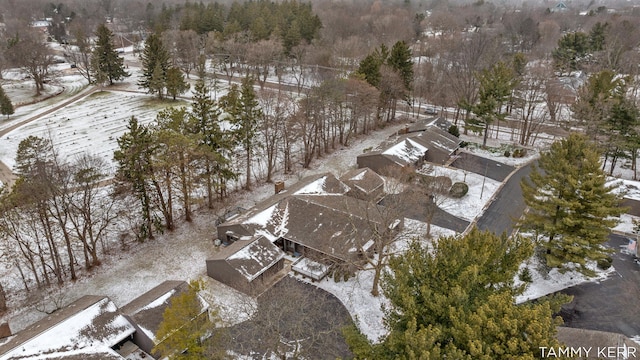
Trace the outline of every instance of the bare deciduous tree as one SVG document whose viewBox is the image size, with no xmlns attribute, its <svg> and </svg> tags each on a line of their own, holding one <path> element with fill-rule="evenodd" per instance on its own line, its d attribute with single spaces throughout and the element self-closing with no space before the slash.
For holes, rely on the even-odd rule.
<svg viewBox="0 0 640 360">
<path fill-rule="evenodd" d="M 34 81 L 36 90 L 36 96 L 40 95 L 44 88 L 45 81 L 51 76 L 50 67 L 53 63 L 53 56 L 51 50 L 46 43 L 42 33 L 37 30 L 28 28 L 24 28 L 10 40 L 10 45 L 7 51 L 9 57 L 12 64 L 19 67 Z"/>
<path fill-rule="evenodd" d="M 253 306 L 246 307 L 252 311 L 252 319 L 231 328 L 231 335 L 234 339 L 234 351 L 243 354 L 259 354 L 260 358 L 299 359 L 326 359 L 349 358 L 351 354 L 341 334 L 342 328 L 351 322 L 349 315 L 337 298 L 311 285 L 306 284 L 292 277 L 287 276 L 271 288 L 258 297 L 257 312 L 253 313 Z"/>
</svg>

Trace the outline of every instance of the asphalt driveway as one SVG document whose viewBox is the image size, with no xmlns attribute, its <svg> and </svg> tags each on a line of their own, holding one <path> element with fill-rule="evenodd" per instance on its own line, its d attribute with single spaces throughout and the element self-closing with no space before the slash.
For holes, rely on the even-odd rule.
<svg viewBox="0 0 640 360">
<path fill-rule="evenodd" d="M 515 170 L 515 167 L 508 165 L 489 159 L 465 152 L 462 152 L 457 155 L 457 159 L 450 165 L 456 168 L 472 172 L 481 175 L 485 175 L 489 178 L 502 182 L 509 174 Z"/>
<path fill-rule="evenodd" d="M 638 302 L 640 291 L 640 265 L 634 260 L 633 256 L 620 252 L 620 246 L 628 244 L 628 238 L 618 235 L 611 235 L 608 245 L 614 249 L 613 260 L 613 265 L 616 271 L 610 278 L 598 283 L 587 283 L 575 286 L 560 292 L 574 296 L 573 302 L 564 306 L 560 314 L 563 318 L 567 327 L 587 329 L 621 333 L 629 337 L 640 335 L 640 308 Z"/>
<path fill-rule="evenodd" d="M 513 231 L 515 225 L 523 213 L 526 207 L 520 185 L 522 179 L 529 176 L 532 168 L 532 164 L 527 164 L 516 171 L 503 186 L 499 192 L 477 222 L 477 227 L 482 230 L 488 230 L 500 235 L 503 233 L 510 235 Z"/>
</svg>

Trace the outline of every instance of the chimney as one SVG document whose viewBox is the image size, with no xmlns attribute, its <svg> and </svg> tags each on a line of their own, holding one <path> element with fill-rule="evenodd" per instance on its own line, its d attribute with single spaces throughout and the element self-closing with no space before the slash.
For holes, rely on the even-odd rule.
<svg viewBox="0 0 640 360">
<path fill-rule="evenodd" d="M 2 339 L 11 336 L 12 334 L 9 326 L 8 323 L 4 323 L 0 324 L 0 339 Z"/>
<path fill-rule="evenodd" d="M 285 183 L 282 181 L 276 181 L 274 184 L 275 195 L 281 192 L 285 189 Z"/>
</svg>

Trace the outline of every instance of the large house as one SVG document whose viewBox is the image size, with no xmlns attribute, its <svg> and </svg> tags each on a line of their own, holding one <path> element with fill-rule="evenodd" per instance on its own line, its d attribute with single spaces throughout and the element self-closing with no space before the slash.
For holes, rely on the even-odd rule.
<svg viewBox="0 0 640 360">
<path fill-rule="evenodd" d="M 368 168 L 382 174 L 391 173 L 404 168 L 418 168 L 425 162 L 443 165 L 456 153 L 461 143 L 460 139 L 448 133 L 449 123 L 442 118 L 435 118 L 426 123 L 418 124 L 407 128 L 399 134 L 391 138 L 382 144 L 376 149 L 362 154 L 357 157 L 358 168 Z"/>
<path fill-rule="evenodd" d="M 276 194 L 243 214 L 234 217 L 218 226 L 218 238 L 223 244 L 216 255 L 207 261 L 207 275 L 244 292 L 252 293 L 264 288 L 283 267 L 285 255 L 297 260 L 292 269 L 314 279 L 321 279 L 333 265 L 352 266 L 375 251 L 375 228 L 392 225 L 397 231 L 403 226 L 403 219 L 397 219 L 390 225 L 381 216 L 384 208 L 376 203 L 381 198 L 384 182 L 380 176 L 368 169 L 360 169 L 346 174 L 343 181 L 328 173 L 303 179 L 292 187 Z"/>
</svg>

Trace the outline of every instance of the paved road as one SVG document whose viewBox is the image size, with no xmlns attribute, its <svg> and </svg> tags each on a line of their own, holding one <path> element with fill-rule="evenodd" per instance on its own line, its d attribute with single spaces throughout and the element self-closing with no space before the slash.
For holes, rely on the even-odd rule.
<svg viewBox="0 0 640 360">
<path fill-rule="evenodd" d="M 502 182 L 510 174 L 516 169 L 512 166 L 508 165 L 486 158 L 465 152 L 461 152 L 456 160 L 451 165 L 451 166 L 478 174 L 485 175 L 489 178 Z"/>
<path fill-rule="evenodd" d="M 613 255 L 613 265 L 616 271 L 610 278 L 599 283 L 586 283 L 563 290 L 562 293 L 574 296 L 574 300 L 569 304 L 564 306 L 561 315 L 565 321 L 565 326 L 572 327 L 621 333 L 629 337 L 640 335 L 640 309 L 638 302 L 640 291 L 640 265 L 634 261 L 632 255 L 621 253 L 620 246 L 629 243 L 626 237 L 611 234 L 609 244 L 615 251 Z"/>
<path fill-rule="evenodd" d="M 520 186 L 521 179 L 530 174 L 532 165 L 529 164 L 517 170 L 507 181 L 486 210 L 477 222 L 477 227 L 482 230 L 489 230 L 497 234 L 501 234 L 505 232 L 509 235 L 513 232 L 515 223 L 521 216 L 525 209 L 525 205 Z"/>
</svg>

